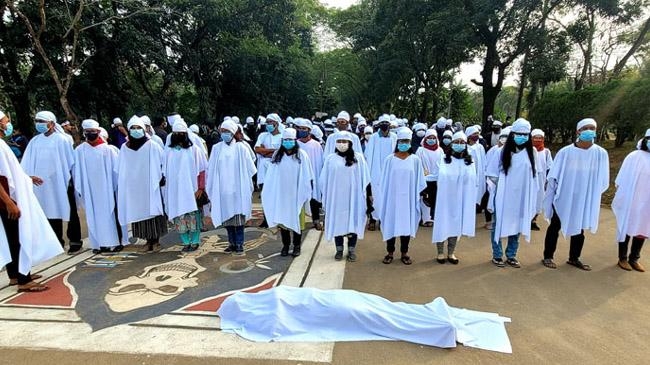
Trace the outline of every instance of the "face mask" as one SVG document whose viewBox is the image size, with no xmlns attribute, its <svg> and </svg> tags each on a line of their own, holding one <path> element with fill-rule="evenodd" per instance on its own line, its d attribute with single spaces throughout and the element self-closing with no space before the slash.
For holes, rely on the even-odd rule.
<svg viewBox="0 0 650 365">
<path fill-rule="evenodd" d="M 303 139 L 309 136 L 309 132 L 307 131 L 298 130 L 297 133 L 297 138 L 299 139 Z"/>
<path fill-rule="evenodd" d="M 221 134 L 221 138 L 225 143 L 229 143 L 231 142 L 233 138 L 233 134 L 230 132 L 222 132 Z"/>
<path fill-rule="evenodd" d="M 452 145 L 452 150 L 457 153 L 461 153 L 462 152 L 466 149 L 466 145 L 465 144 L 455 143 L 453 144 Z"/>
<path fill-rule="evenodd" d="M 579 133 L 579 140 L 585 142 L 592 142 L 595 140 L 596 136 L 596 132 L 592 130 L 585 130 Z"/>
<path fill-rule="evenodd" d="M 435 139 L 427 139 L 425 143 L 430 146 L 433 146 L 437 144 L 437 140 Z"/>
<path fill-rule="evenodd" d="M 500 136 L 499 141 L 501 144 L 505 144 L 507 141 L 507 137 L 501 137 Z"/>
<path fill-rule="evenodd" d="M 131 129 L 129 132 L 130 136 L 135 139 L 139 139 L 144 137 L 145 133 L 143 129 Z"/>
<path fill-rule="evenodd" d="M 92 142 L 96 141 L 99 136 L 99 134 L 97 133 L 85 133 L 85 137 L 87 141 Z"/>
<path fill-rule="evenodd" d="M 48 125 L 48 123 L 44 123 L 38 122 L 39 123 L 35 123 L 35 128 L 38 133 L 45 133 L 49 130 Z"/>
<path fill-rule="evenodd" d="M 384 132 L 388 131 L 389 127 L 389 124 L 380 124 L 379 126 L 380 130 Z"/>
<path fill-rule="evenodd" d="M 397 146 L 399 152 L 407 152 L 411 147 L 410 143 L 399 143 Z"/>
<path fill-rule="evenodd" d="M 266 127 L 266 131 L 270 133 L 274 132 L 275 128 L 275 126 L 271 124 L 267 124 Z"/>
<path fill-rule="evenodd" d="M 479 140 L 479 136 L 477 135 L 473 135 L 475 136 L 471 136 L 470 135 L 469 140 L 475 142 Z"/>
<path fill-rule="evenodd" d="M 500 133 L 501 129 L 502 128 L 492 128 L 492 131 L 496 133 Z"/>
<path fill-rule="evenodd" d="M 366 135 L 365 133 L 365 138 L 367 139 L 371 139 L 370 138 L 372 135 L 372 133 L 367 133 Z"/>
<path fill-rule="evenodd" d="M 349 150 L 349 144 L 346 142 L 342 142 L 340 143 L 336 143 L 336 148 L 339 152 L 344 153 Z"/>
<path fill-rule="evenodd" d="M 419 137 L 424 137 L 426 133 L 426 131 L 425 131 L 420 130 L 416 132 L 416 135 Z"/>
<path fill-rule="evenodd" d="M 449 138 L 443 138 L 443 144 L 447 146 L 451 144 L 452 140 Z"/>
<path fill-rule="evenodd" d="M 296 141 L 294 140 L 283 140 L 282 143 L 282 145 L 285 149 L 290 150 L 294 148 L 296 144 Z"/>
<path fill-rule="evenodd" d="M 5 127 L 4 133 L 5 135 L 5 137 L 10 137 L 13 133 L 13 126 L 11 122 L 8 122 Z"/>
<path fill-rule="evenodd" d="M 515 135 L 514 138 L 515 144 L 518 146 L 520 146 L 524 144 L 529 140 L 529 136 L 525 135 L 527 136 Z"/>
<path fill-rule="evenodd" d="M 545 147 L 544 144 L 544 140 L 533 140 L 533 143 L 532 141 L 534 148 L 535 148 L 539 151 L 543 151 Z"/>
</svg>

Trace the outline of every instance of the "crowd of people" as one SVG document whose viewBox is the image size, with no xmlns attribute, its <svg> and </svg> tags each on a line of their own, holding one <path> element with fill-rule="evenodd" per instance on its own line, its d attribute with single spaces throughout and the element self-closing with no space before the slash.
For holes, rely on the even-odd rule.
<svg viewBox="0 0 650 365">
<path fill-rule="evenodd" d="M 119 117 L 114 119 L 109 132 L 92 118 L 81 121 L 82 137 L 76 144 L 68 122 L 58 123 L 55 114 L 42 110 L 35 115 L 34 126 L 38 134 L 28 143 L 16 140 L 10 116 L 0 111 L 0 186 L 0 216 L 4 225 L 0 237 L 0 257 L 12 284 L 20 291 L 40 292 L 48 288 L 29 272 L 34 265 L 63 252 L 63 221 L 68 222 L 68 254 L 79 253 L 83 245 L 78 210 L 85 211 L 89 245 L 95 253 L 118 252 L 129 243 L 129 234 L 145 241 L 143 252 L 159 251 L 159 239 L 172 229 L 179 233 L 183 252 L 197 251 L 206 214 L 214 226 L 226 228 L 229 254 L 245 255 L 244 225 L 251 219 L 254 191 L 260 191 L 265 227 L 278 227 L 281 238 L 280 256 L 300 256 L 306 216 L 310 216 L 314 229 L 324 230 L 326 240 L 335 242 L 334 260 L 357 261 L 357 244 L 366 231 L 380 230 L 387 249 L 382 263 L 392 264 L 399 239 L 399 260 L 406 265 L 412 264 L 408 246 L 421 227 L 430 227 L 438 263 L 460 264 L 456 251 L 461 237 L 474 237 L 479 213 L 485 216 L 485 228 L 491 230 L 492 263 L 498 267 L 522 267 L 517 258 L 520 236 L 530 242 L 532 230 L 540 230 L 536 219 L 541 213 L 551 222 L 546 233 L 542 264 L 552 269 L 557 267 L 554 258 L 560 230 L 571 241 L 567 263 L 585 271 L 592 268 L 581 260 L 585 231 L 597 232 L 601 197 L 609 185 L 609 160 L 607 151 L 596 144 L 597 122 L 589 117 L 577 122 L 575 142 L 559 150 L 554 158 L 545 145 L 545 134 L 522 117 L 509 125 L 490 118 L 491 131 L 483 133 L 480 125 L 465 126 L 444 117 L 429 125 L 384 114 L 371 123 L 358 113 L 352 117 L 344 110 L 332 119 L 282 118 L 275 113 L 255 118 L 226 117 L 214 129 L 187 124 L 179 114 L 152 120 L 147 116 L 132 116 L 125 125 Z M 616 180 L 617 192 L 612 206 L 618 222 L 619 266 L 625 270 L 645 271 L 638 258 L 650 228 L 642 214 L 650 208 L 650 191 L 641 182 L 650 176 L 650 128 L 635 150 L 627 156 Z"/>
</svg>

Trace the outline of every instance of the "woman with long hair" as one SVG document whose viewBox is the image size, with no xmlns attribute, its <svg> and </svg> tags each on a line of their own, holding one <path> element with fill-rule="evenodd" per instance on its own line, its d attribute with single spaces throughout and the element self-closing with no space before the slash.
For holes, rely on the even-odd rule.
<svg viewBox="0 0 650 365">
<path fill-rule="evenodd" d="M 437 170 L 444 152 L 440 147 L 438 141 L 437 133 L 435 129 L 427 129 L 421 141 L 421 148 L 416 151 L 416 155 L 420 158 L 424 172 L 427 186 L 427 190 L 426 195 L 428 199 L 422 199 L 421 208 L 422 213 L 421 218 L 422 226 L 429 227 L 433 227 L 437 190 Z"/>
</svg>

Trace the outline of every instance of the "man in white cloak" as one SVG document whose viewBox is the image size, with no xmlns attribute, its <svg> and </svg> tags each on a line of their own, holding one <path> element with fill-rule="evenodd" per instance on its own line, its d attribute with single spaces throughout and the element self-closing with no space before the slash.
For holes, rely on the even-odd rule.
<svg viewBox="0 0 650 365">
<path fill-rule="evenodd" d="M 378 210 L 381 205 L 382 196 L 381 179 L 386 158 L 394 152 L 397 144 L 397 135 L 390 131 L 390 125 L 389 116 L 385 114 L 379 117 L 378 131 L 371 136 L 365 148 L 365 156 L 371 176 L 371 183 L 367 193 L 367 213 L 371 214 L 368 225 L 368 229 L 373 232 L 376 228 L 376 220 L 379 220 L 381 212 Z"/>
<path fill-rule="evenodd" d="M 99 123 L 91 119 L 82 121 L 82 126 L 85 142 L 79 145 L 75 150 L 75 160 L 73 173 L 78 200 L 85 211 L 89 237 L 91 246 L 95 252 L 117 252 L 122 250 L 123 246 L 119 240 L 115 211 L 116 207 L 115 194 L 117 190 L 117 179 L 116 170 L 118 153 L 112 148 L 100 137 Z"/>
<path fill-rule="evenodd" d="M 323 165 L 324 154 L 323 153 L 323 148 L 320 143 L 311 137 L 311 131 L 313 127 L 311 121 L 303 118 L 294 118 L 294 125 L 297 132 L 297 142 L 301 149 L 307 153 L 310 159 L 312 169 L 314 177 L 314 185 L 312 191 L 312 197 L 309 204 L 311 217 L 313 222 L 314 228 L 318 230 L 323 230 L 323 226 L 320 219 L 321 199 L 321 190 L 318 183 Z"/>
<path fill-rule="evenodd" d="M 42 276 L 30 274 L 31 268 L 36 265 L 50 259 L 63 252 L 58 240 L 50 226 L 33 191 L 33 181 L 24 171 L 13 153 L 3 138 L 9 138 L 13 132 L 13 126 L 7 115 L 0 110 L 0 157 L 0 215 L 2 222 L 0 226 L 0 266 L 6 266 L 10 286 L 17 285 L 18 291 L 37 292 L 47 290 L 47 286 L 35 282 Z"/>
<path fill-rule="evenodd" d="M 150 118 L 146 115 L 145 115 L 141 117 L 141 119 L 145 125 L 145 131 L 147 135 L 151 140 L 155 142 L 162 148 L 165 146 L 163 141 L 160 137 L 156 135 L 154 128 L 152 127 L 152 123 Z"/>
<path fill-rule="evenodd" d="M 486 161 L 485 154 L 486 156 L 485 148 L 479 143 L 480 133 L 479 129 L 475 126 L 471 126 L 466 129 L 465 133 L 468 139 L 468 151 L 473 159 L 477 173 L 478 183 L 477 196 L 476 205 L 481 206 L 478 211 L 480 211 L 485 207 L 481 207 L 483 198 L 486 192 L 486 179 L 485 175 Z"/>
<path fill-rule="evenodd" d="M 208 151 L 206 145 L 202 143 L 202 139 L 196 134 L 190 130 L 188 130 L 188 137 L 193 144 L 200 147 L 200 151 L 205 155 L 206 161 L 208 157 Z M 169 124 L 172 129 L 174 124 L 179 121 L 185 123 L 184 119 L 178 114 L 173 115 L 167 118 Z M 171 142 L 171 133 L 169 133 L 165 142 L 165 147 L 169 147 Z"/>
<path fill-rule="evenodd" d="M 30 142 L 25 151 L 21 164 L 26 173 L 31 176 L 35 186 L 34 192 L 44 212 L 62 247 L 64 246 L 63 231 L 63 221 L 68 221 L 70 217 L 70 206 L 68 198 L 68 187 L 70 183 L 72 166 L 74 162 L 74 154 L 72 145 L 64 132 L 57 132 L 56 118 L 52 112 L 42 110 L 35 115 L 35 126 L 38 133 Z M 76 252 L 80 248 L 70 246 L 70 252 Z"/>
<path fill-rule="evenodd" d="M 327 138 L 325 147 L 324 156 L 325 158 L 329 155 L 335 152 L 335 146 L 337 138 L 337 133 L 345 131 L 346 132 L 351 131 L 350 124 L 350 117 L 349 113 L 345 111 L 341 111 L 337 116 L 336 123 L 337 127 L 336 127 L 331 135 Z M 357 135 L 353 134 L 353 149 L 356 151 L 362 151 L 361 144 L 359 139 Z"/>
<path fill-rule="evenodd" d="M 282 140 L 281 132 L 279 127 L 281 120 L 279 116 L 275 113 L 270 113 L 265 120 L 265 130 L 259 134 L 254 150 L 257 154 L 257 172 L 258 170 L 257 183 L 262 190 L 267 169 L 274 152 L 280 148 Z"/>
<path fill-rule="evenodd" d="M 607 151 L 601 147 L 595 144 L 597 125 L 595 119 L 587 118 L 580 121 L 577 125 L 577 140 L 574 144 L 564 147 L 559 151 L 548 175 L 548 182 L 544 205 L 545 215 L 550 221 L 550 225 L 547 230 L 545 242 L 543 265 L 553 269 L 557 267 L 553 259 L 557 244 L 558 234 L 561 229 L 565 236 L 571 237 L 568 264 L 587 271 L 591 270 L 590 266 L 581 262 L 580 257 L 585 239 L 584 230 L 589 229 L 594 235 L 597 231 L 600 210 L 601 196 L 609 186 L 609 160 Z"/>
<path fill-rule="evenodd" d="M 552 165 L 553 161 L 552 155 L 550 150 L 544 146 L 545 138 L 545 133 L 540 129 L 535 129 L 531 132 L 531 136 L 534 148 L 537 155 L 537 166 L 536 166 L 538 186 L 538 193 L 536 210 L 536 214 L 531 223 L 531 230 L 539 231 L 540 229 L 536 221 L 537 215 L 543 211 L 543 204 L 546 188 L 547 175 Z"/>
</svg>

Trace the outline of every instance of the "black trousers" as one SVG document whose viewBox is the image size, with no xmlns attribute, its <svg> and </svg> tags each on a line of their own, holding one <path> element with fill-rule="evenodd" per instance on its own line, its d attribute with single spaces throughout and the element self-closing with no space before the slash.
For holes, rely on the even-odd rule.
<svg viewBox="0 0 650 365">
<path fill-rule="evenodd" d="M 29 273 L 25 276 L 19 272 L 19 258 L 21 245 L 20 245 L 18 220 L 9 219 L 6 211 L 0 211 L 0 216 L 5 230 L 11 256 L 12 262 L 7 264 L 6 268 L 9 279 L 17 279 L 18 285 L 24 285 L 32 281 Z"/>
<path fill-rule="evenodd" d="M 627 260 L 630 262 L 637 262 L 639 259 L 641 250 L 645 241 L 645 239 L 640 238 L 636 237 L 632 238 L 632 243 L 631 248 L 629 252 L 629 258 L 628 255 L 628 248 L 630 237 L 626 235 L 625 241 L 619 243 L 619 260 Z"/>
<path fill-rule="evenodd" d="M 366 189 L 366 207 L 367 205 L 366 213 L 368 216 L 370 222 L 375 222 L 375 219 L 373 219 L 371 213 L 375 210 L 373 206 L 373 203 L 371 199 L 372 198 L 372 194 L 371 185 L 369 184 Z"/>
<path fill-rule="evenodd" d="M 407 253 L 409 249 L 410 236 L 400 236 L 400 252 L 403 254 Z M 391 238 L 386 241 L 387 247 L 387 252 L 390 253 L 394 253 L 395 251 L 396 237 L 392 237 L 394 238 Z"/>
<path fill-rule="evenodd" d="M 60 219 L 48 219 L 48 221 L 62 247 L 64 247 L 65 243 L 64 239 L 63 238 L 63 221 Z"/>
<path fill-rule="evenodd" d="M 481 200 L 480 207 L 484 212 L 485 220 L 487 222 L 491 222 L 492 220 L 492 213 L 488 211 L 487 206 L 488 206 L 489 196 L 489 192 L 486 191 Z"/>
<path fill-rule="evenodd" d="M 314 199 L 310 199 L 310 207 L 312 215 L 311 217 L 313 222 L 321 220 L 320 219 L 320 209 L 322 205 L 322 203 Z"/>
<path fill-rule="evenodd" d="M 291 243 L 291 233 L 293 233 L 293 245 L 296 246 L 300 246 L 301 244 L 302 235 L 303 234 L 294 232 L 288 229 L 280 228 L 281 237 L 283 245 L 288 247 Z"/>
<path fill-rule="evenodd" d="M 435 182 L 426 182 L 427 186 L 426 191 L 427 195 L 427 199 L 425 201 L 426 205 L 428 205 L 430 212 L 431 219 L 435 220 L 435 208 L 437 197 L 437 182 L 433 181 Z"/>
<path fill-rule="evenodd" d="M 554 208 L 553 211 L 553 216 L 545 236 L 544 259 L 553 259 L 553 257 L 557 247 L 557 243 L 561 226 L 561 221 Z M 581 252 L 584 245 L 585 238 L 583 229 L 581 233 L 570 237 L 570 241 L 569 260 L 573 261 L 578 260 L 581 255 Z"/>
<path fill-rule="evenodd" d="M 77 211 L 77 207 L 74 190 L 74 186 L 72 180 L 68 187 L 67 193 L 70 206 L 70 216 L 67 228 L 66 234 L 69 242 L 78 244 L 82 244 L 81 235 L 81 228 L 79 216 Z"/>
</svg>

